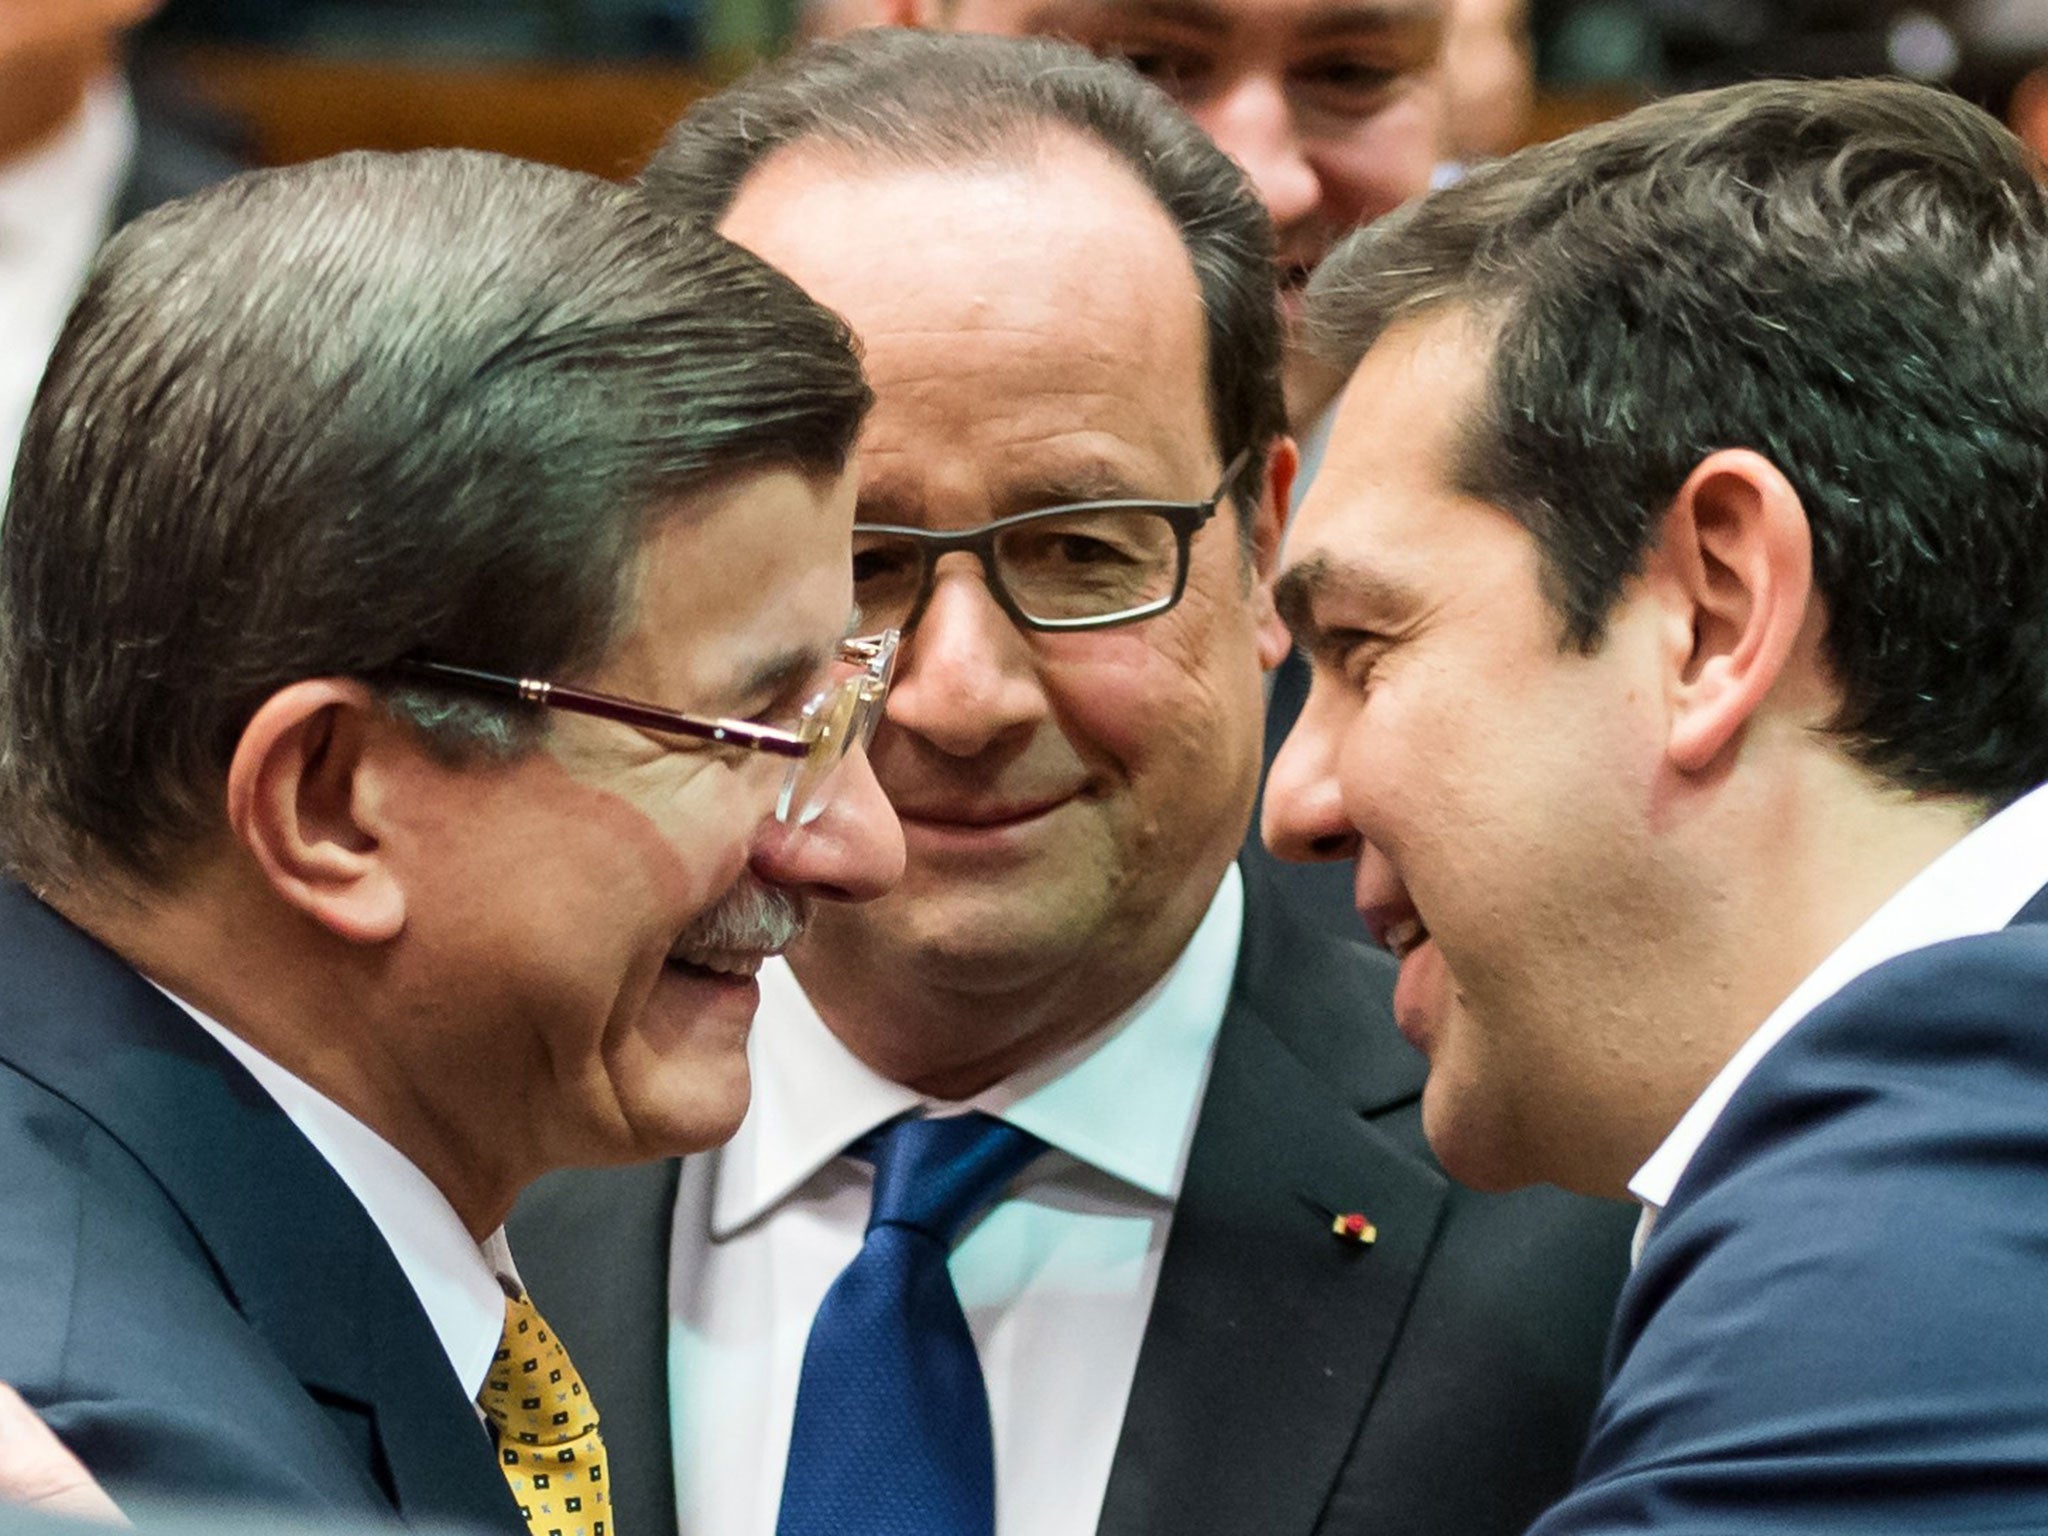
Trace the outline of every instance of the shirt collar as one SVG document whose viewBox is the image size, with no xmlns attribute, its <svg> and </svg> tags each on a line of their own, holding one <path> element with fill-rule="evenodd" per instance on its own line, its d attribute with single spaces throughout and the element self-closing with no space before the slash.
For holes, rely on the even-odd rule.
<svg viewBox="0 0 2048 1536">
<path fill-rule="evenodd" d="M 519 1286 L 502 1227 L 478 1245 L 442 1192 L 403 1154 L 353 1115 L 183 999 L 164 991 L 249 1071 L 349 1188 L 385 1240 L 414 1290 L 467 1396 L 476 1399 L 504 1331 L 506 1283 Z"/>
<path fill-rule="evenodd" d="M 1869 970 L 1918 948 L 2005 928 L 2048 879 L 2048 786 L 2040 786 L 1977 827 L 1908 882 L 1801 982 L 1742 1045 L 1632 1179 L 1628 1188 L 1648 1212 L 1637 1233 L 1638 1252 L 1658 1211 L 1667 1205 L 1684 1171 L 1737 1090 L 1768 1051 L 1810 1013 Z"/>
<path fill-rule="evenodd" d="M 874 1072 L 831 1033 L 783 961 L 771 962 L 760 974 L 762 1000 L 749 1046 L 755 1098 L 740 1131 L 719 1155 L 711 1225 L 714 1238 L 722 1241 L 779 1205 L 862 1134 L 908 1111 L 978 1109 L 1017 1126 L 1083 1163 L 1170 1202 L 1178 1196 L 1193 1126 L 1235 970 L 1242 931 L 1244 900 L 1241 874 L 1230 866 L 1192 940 L 1155 986 L 1117 1021 L 1061 1054 L 1010 1076 L 964 1104 L 935 1102 Z"/>
</svg>

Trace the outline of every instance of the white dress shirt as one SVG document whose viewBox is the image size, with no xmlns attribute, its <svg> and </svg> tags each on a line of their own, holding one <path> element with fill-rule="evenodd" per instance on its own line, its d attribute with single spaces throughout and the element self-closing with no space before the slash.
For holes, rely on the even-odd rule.
<svg viewBox="0 0 2048 1536">
<path fill-rule="evenodd" d="M 1869 970 L 1919 948 L 2003 929 L 2048 881 L 2048 786 L 2037 788 L 1973 830 L 1907 883 L 1802 981 L 1741 1046 L 1630 1182 L 1630 1191 L 1645 1208 L 1634 1242 L 1637 1255 L 1685 1170 L 1737 1090 L 1768 1051 L 1818 1007 Z"/>
<path fill-rule="evenodd" d="M 23 158 L 0 164 L 0 505 L 3 509 L 21 431 L 46 362 L 93 256 L 109 231 L 113 210 L 136 145 L 137 127 L 126 87 L 117 78 L 92 88 L 70 123 L 54 137 Z"/>
<path fill-rule="evenodd" d="M 181 998 L 164 991 L 247 1069 L 349 1188 L 385 1240 L 416 1293 L 466 1395 L 475 1401 L 499 1344 L 504 1325 L 506 1295 L 499 1279 L 518 1285 L 502 1227 L 478 1244 L 441 1191 L 395 1147 L 338 1105 Z"/>
<path fill-rule="evenodd" d="M 1077 1536 L 1096 1527 L 1204 1087 L 1237 961 L 1245 898 L 1234 865 L 1175 967 L 1118 1022 L 1059 1057 L 1013 1076 L 964 1105 L 935 1104 L 871 1071 L 830 1033 L 783 964 L 766 967 L 750 1052 L 755 1100 L 737 1136 L 723 1152 L 686 1160 L 679 1189 L 671 1261 L 670 1380 L 680 1528 L 691 1536 L 772 1536 L 776 1524 L 803 1351 L 823 1294 L 862 1247 L 873 1172 L 841 1150 L 874 1127 L 921 1105 L 938 1114 L 978 1109 L 1038 1135 L 1050 1148 L 956 1247 L 949 1264 L 988 1383 L 995 1456 L 997 1536 Z"/>
</svg>

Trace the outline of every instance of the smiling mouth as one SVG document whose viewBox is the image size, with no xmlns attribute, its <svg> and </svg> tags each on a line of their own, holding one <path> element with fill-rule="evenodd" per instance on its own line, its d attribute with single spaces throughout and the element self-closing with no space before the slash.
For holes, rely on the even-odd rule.
<svg viewBox="0 0 2048 1536">
<path fill-rule="evenodd" d="M 773 951 L 695 951 L 669 954 L 666 963 L 670 968 L 723 980 L 745 980 L 754 978 Z"/>
<path fill-rule="evenodd" d="M 995 829 L 1022 824 L 1053 811 L 1070 799 L 1072 795 L 1061 795 L 1024 803 L 896 808 L 902 821 L 931 826 L 977 830 Z"/>
<path fill-rule="evenodd" d="M 1380 944 L 1398 960 L 1404 959 L 1430 937 L 1427 927 L 1417 918 L 1412 917 L 1389 924 L 1378 936 Z"/>
<path fill-rule="evenodd" d="M 1431 938 L 1430 932 L 1414 906 L 1404 893 L 1357 907 L 1371 941 L 1398 960 L 1404 960 Z"/>
</svg>

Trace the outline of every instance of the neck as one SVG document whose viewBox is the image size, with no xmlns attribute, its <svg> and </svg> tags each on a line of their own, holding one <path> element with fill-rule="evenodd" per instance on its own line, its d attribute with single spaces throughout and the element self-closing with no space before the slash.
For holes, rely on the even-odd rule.
<svg viewBox="0 0 2048 1536">
<path fill-rule="evenodd" d="M 488 1138 L 465 1135 L 463 1120 L 428 1092 L 435 1083 L 461 1082 L 473 1089 L 476 1103 L 489 1098 L 472 1051 L 441 1062 L 421 1062 L 420 1050 L 432 1051 L 433 1019 L 392 994 L 379 956 L 343 941 L 302 915 L 258 896 L 225 862 L 183 875 L 174 890 L 143 891 L 128 887 L 50 893 L 51 903 L 148 977 L 338 1105 L 393 1146 L 435 1184 L 479 1242 L 500 1225 L 532 1170 L 506 1166 L 487 1155 Z"/>
<path fill-rule="evenodd" d="M 1951 797 L 1914 796 L 1883 785 L 1830 750 L 1809 755 L 1795 778 L 1768 795 L 1751 797 L 1702 832 L 1719 850 L 1710 880 L 1693 882 L 1679 937 L 1661 947 L 1652 962 L 1662 978 L 1647 1009 L 1637 1009 L 1640 1036 L 1655 1054 L 1606 1114 L 1613 1134 L 1598 1152 L 1601 1167 L 1576 1169 L 1566 1186 L 1616 1196 L 1744 1043 L 1807 977 L 1908 883 L 1984 819 L 1982 803 Z"/>
<path fill-rule="evenodd" d="M 105 41 L 60 51 L 42 51 L 0 63 L 0 165 L 34 152 L 63 129 L 80 110 L 88 90 L 112 71 L 115 57 Z"/>
<path fill-rule="evenodd" d="M 1166 975 L 1188 945 L 1215 895 L 1216 879 L 1192 882 L 1174 910 L 1156 914 L 1142 935 L 1092 935 L 1081 948 L 1003 957 L 946 955 L 891 945 L 886 914 L 846 907 L 820 908 L 809 932 L 788 954 L 792 970 L 824 1022 L 858 1059 L 880 1075 L 935 1099 L 958 1102 L 1073 1048 L 1119 1019 Z"/>
</svg>

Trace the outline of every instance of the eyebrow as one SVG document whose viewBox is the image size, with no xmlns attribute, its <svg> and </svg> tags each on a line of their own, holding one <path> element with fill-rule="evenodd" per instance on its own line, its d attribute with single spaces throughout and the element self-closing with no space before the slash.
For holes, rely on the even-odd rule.
<svg viewBox="0 0 2048 1536">
<path fill-rule="evenodd" d="M 1335 601 L 1357 606 L 1369 614 L 1395 616 L 1413 606 L 1414 594 L 1407 586 L 1367 568 L 1341 564 L 1330 556 L 1318 554 L 1291 564 L 1277 579 L 1274 590 L 1276 609 L 1298 646 L 1312 654 L 1328 646 L 1333 630 L 1316 617 L 1317 606 Z"/>
<path fill-rule="evenodd" d="M 1130 476 L 1109 464 L 1100 461 L 1038 475 L 1019 476 L 1015 481 L 995 487 L 989 511 L 990 519 L 1059 507 L 1123 501 L 1164 502 L 1197 501 L 1199 496 L 1178 496 L 1143 487 Z M 923 497 L 913 491 L 903 493 L 886 483 L 861 490 L 856 517 L 857 524 L 921 527 L 926 515 Z"/>
<path fill-rule="evenodd" d="M 1319 12 L 1307 19 L 1301 30 L 1312 37 L 1361 32 L 1399 32 L 1426 27 L 1439 28 L 1444 20 L 1443 0 L 1365 0 Z M 1083 11 L 1099 17 L 1121 17 L 1172 22 L 1211 32 L 1224 32 L 1234 25 L 1234 17 L 1223 7 L 1208 0 L 1080 0 L 1072 4 L 1053 4 L 1043 7 L 1032 19 L 1036 26 L 1055 20 L 1061 11 Z"/>
</svg>

